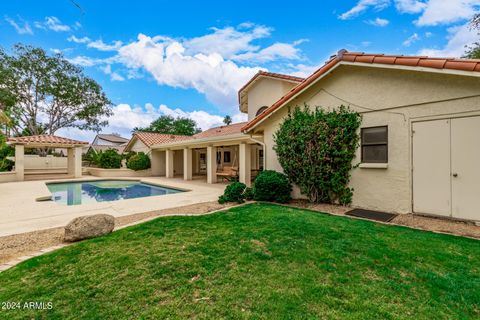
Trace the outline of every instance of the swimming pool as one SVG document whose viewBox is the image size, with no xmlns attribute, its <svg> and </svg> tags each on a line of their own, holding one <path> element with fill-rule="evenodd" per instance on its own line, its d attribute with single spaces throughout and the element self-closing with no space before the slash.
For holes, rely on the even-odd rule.
<svg viewBox="0 0 480 320">
<path fill-rule="evenodd" d="M 99 202 L 138 198 L 164 195 L 177 193 L 185 191 L 176 189 L 153 185 L 138 181 L 120 180 L 98 180 L 96 181 L 87 181 L 56 183 L 47 183 L 47 187 L 52 194 L 52 200 L 59 204 L 66 205 L 76 205 Z"/>
</svg>

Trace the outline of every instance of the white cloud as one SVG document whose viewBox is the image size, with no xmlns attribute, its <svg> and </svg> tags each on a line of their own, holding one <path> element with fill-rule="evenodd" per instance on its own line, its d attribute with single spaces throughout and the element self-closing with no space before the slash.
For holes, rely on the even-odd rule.
<svg viewBox="0 0 480 320">
<path fill-rule="evenodd" d="M 389 6 L 390 2 L 390 0 L 359 0 L 357 4 L 352 8 L 346 12 L 340 15 L 339 17 L 341 20 L 345 20 L 353 18 L 359 15 L 364 12 L 371 7 L 372 7 L 377 10 L 377 11 L 382 10 Z"/>
<path fill-rule="evenodd" d="M 299 77 L 303 77 L 305 78 L 309 76 L 321 67 L 318 65 L 312 65 L 298 64 L 294 66 L 290 66 L 291 70 L 284 72 L 290 75 Z"/>
<path fill-rule="evenodd" d="M 476 30 L 472 30 L 468 23 L 460 26 L 450 27 L 448 30 L 447 43 L 444 47 L 440 49 L 434 48 L 425 48 L 420 50 L 419 54 L 422 55 L 442 57 L 461 57 L 465 52 L 465 46 L 470 45 L 479 40 L 479 37 Z"/>
<path fill-rule="evenodd" d="M 206 130 L 212 127 L 223 125 L 223 115 L 215 115 L 202 110 L 186 111 L 179 108 L 171 108 L 163 104 L 156 108 L 152 103 L 147 103 L 144 107 L 136 106 L 131 106 L 128 104 L 118 104 L 112 108 L 113 115 L 107 119 L 109 123 L 107 127 L 103 128 L 102 132 L 107 133 L 116 132 L 127 138 L 131 137 L 132 128 L 139 127 L 146 127 L 154 120 L 163 115 L 169 115 L 175 117 L 186 117 L 195 120 L 197 124 L 202 130 Z M 91 142 L 97 133 L 90 131 L 81 130 L 74 128 L 60 129 L 56 134 L 67 137 L 77 139 L 83 141 Z M 238 112 L 232 115 L 233 123 L 246 121 L 248 115 Z"/>
<path fill-rule="evenodd" d="M 124 81 L 125 79 L 125 78 L 116 72 L 112 72 L 111 75 L 111 80 L 114 81 Z"/>
<path fill-rule="evenodd" d="M 105 74 L 110 75 L 110 79 L 113 81 L 123 81 L 126 79 L 118 73 L 117 72 L 113 72 L 110 64 L 108 64 L 103 67 L 100 67 L 100 70 L 105 73 Z"/>
<path fill-rule="evenodd" d="M 202 94 L 211 102 L 230 111 L 237 107 L 237 90 L 257 72 L 265 69 L 257 66 L 258 64 L 275 62 L 283 64 L 287 61 L 303 60 L 299 45 L 308 40 L 302 39 L 288 43 L 277 42 L 267 46 L 261 46 L 253 43 L 257 40 L 270 36 L 272 29 L 250 23 L 244 23 L 236 27 L 215 28 L 208 34 L 190 39 L 182 38 L 176 39 L 160 35 L 154 36 L 139 34 L 136 40 L 123 45 L 121 41 L 115 41 L 109 44 L 99 40 L 93 41 L 87 37 L 80 38 L 72 36 L 67 39 L 72 42 L 83 43 L 88 47 L 104 51 L 113 51 L 117 53 L 109 58 L 97 59 L 89 58 L 82 56 L 71 59 L 75 63 L 84 66 L 92 66 L 96 64 L 121 64 L 128 79 L 143 77 L 143 73 L 149 74 L 161 85 L 187 89 L 193 89 Z M 111 80 L 120 80 L 126 76 L 111 72 Z"/>
<path fill-rule="evenodd" d="M 119 49 L 123 44 L 122 41 L 114 41 L 110 44 L 108 44 L 104 42 L 100 39 L 93 41 L 88 37 L 84 36 L 86 37 L 79 38 L 74 35 L 73 35 L 69 37 L 68 36 L 67 41 L 82 44 L 87 44 L 87 47 L 96 49 L 100 51 L 115 51 Z"/>
<path fill-rule="evenodd" d="M 205 111 L 198 111 L 186 112 L 178 108 L 172 109 L 167 106 L 163 104 L 159 106 L 159 112 L 162 114 L 171 116 L 175 117 L 184 117 L 189 118 L 195 120 L 198 126 L 203 130 L 213 127 L 217 126 L 222 125 L 223 117 L 218 115 L 213 115 Z"/>
<path fill-rule="evenodd" d="M 387 26 L 389 24 L 389 20 L 380 18 L 377 17 L 376 19 L 372 20 L 367 20 L 366 23 L 374 26 L 383 27 Z"/>
<path fill-rule="evenodd" d="M 213 33 L 187 40 L 183 42 L 187 54 L 193 54 L 198 53 L 209 54 L 216 53 L 222 55 L 224 58 L 229 59 L 241 52 L 247 52 L 259 50 L 259 47 L 250 43 L 254 40 L 264 38 L 270 36 L 272 29 L 264 26 L 258 26 L 251 24 L 242 24 L 239 28 L 244 30 L 238 30 L 232 27 L 228 27 L 221 29 L 212 27 Z"/>
<path fill-rule="evenodd" d="M 67 41 L 76 43 L 80 43 L 82 44 L 91 42 L 91 39 L 87 37 L 78 38 L 74 35 L 73 35 L 69 37 L 68 36 Z"/>
<path fill-rule="evenodd" d="M 159 84 L 183 88 L 193 88 L 199 92 L 206 95 L 207 99 L 220 106 L 233 106 L 236 102 L 237 90 L 261 68 L 240 67 L 232 61 L 224 60 L 219 53 L 187 55 L 183 45 L 178 42 L 161 42 L 140 33 L 138 40 L 120 48 L 117 60 L 129 68 L 136 69 L 143 69 L 150 73 Z"/>
<path fill-rule="evenodd" d="M 395 5 L 398 11 L 402 13 L 408 13 L 412 14 L 414 13 L 418 13 L 424 10 L 426 6 L 425 2 L 424 1 L 410 0 L 395 0 Z"/>
<path fill-rule="evenodd" d="M 416 33 L 414 33 L 402 43 L 402 45 L 408 47 L 412 44 L 420 40 L 421 39 L 419 35 Z"/>
<path fill-rule="evenodd" d="M 63 32 L 70 31 L 71 29 L 68 25 L 62 24 L 62 23 L 57 17 L 53 16 L 46 16 L 44 22 L 35 22 L 35 27 L 42 29 L 49 29 L 56 32 Z"/>
<path fill-rule="evenodd" d="M 121 47 L 123 43 L 120 41 L 115 41 L 111 43 L 113 44 L 107 44 L 105 43 L 101 40 L 94 40 L 96 41 L 88 42 L 87 47 L 96 49 L 102 51 L 113 51 L 117 50 Z"/>
<path fill-rule="evenodd" d="M 33 35 L 33 32 L 28 22 L 27 22 L 22 19 L 19 20 L 21 20 L 20 22 L 16 22 L 16 21 L 8 17 L 5 17 L 5 20 L 15 29 L 17 33 L 21 35 L 24 34 L 28 34 Z M 23 24 L 23 26 L 21 25 L 19 24 Z"/>
<path fill-rule="evenodd" d="M 300 53 L 301 51 L 299 48 L 295 47 L 295 44 L 281 43 L 276 43 L 259 51 L 255 52 L 249 52 L 237 55 L 232 58 L 232 60 L 239 61 L 248 61 L 249 63 L 275 61 L 273 60 L 283 59 L 294 60 L 301 59 Z"/>
<path fill-rule="evenodd" d="M 478 11 L 480 4 L 480 0 L 359 0 L 356 5 L 346 12 L 340 15 L 339 18 L 344 20 L 353 18 L 372 8 L 378 11 L 382 10 L 394 3 L 398 12 L 412 14 L 420 14 L 419 18 L 414 22 L 418 26 L 433 26 L 443 24 L 449 24 L 470 19 L 474 13 Z"/>
<path fill-rule="evenodd" d="M 444 0 L 429 0 L 425 5 L 423 13 L 415 23 L 419 26 L 433 26 L 441 24 L 448 24 L 469 19 L 471 18 L 480 4 L 479 0 L 452 0 L 448 1 Z"/>
<path fill-rule="evenodd" d="M 90 67 L 95 65 L 99 63 L 98 59 L 91 58 L 86 56 L 77 56 L 77 57 L 66 59 L 70 62 L 76 65 L 84 67 Z"/>
</svg>

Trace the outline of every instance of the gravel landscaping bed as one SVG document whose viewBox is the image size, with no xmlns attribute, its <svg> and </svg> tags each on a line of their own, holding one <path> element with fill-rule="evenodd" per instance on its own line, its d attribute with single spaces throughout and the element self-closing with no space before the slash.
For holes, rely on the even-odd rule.
<svg viewBox="0 0 480 320">
<path fill-rule="evenodd" d="M 437 217 L 432 217 L 410 214 L 400 214 L 391 221 L 389 223 L 428 231 L 439 232 L 462 236 L 470 237 L 480 239 L 480 227 L 471 222 L 467 222 Z M 344 215 L 348 210 L 349 212 L 353 208 L 339 205 L 321 204 L 314 204 L 304 200 L 294 200 L 288 205 L 301 208 L 338 215 Z"/>
</svg>

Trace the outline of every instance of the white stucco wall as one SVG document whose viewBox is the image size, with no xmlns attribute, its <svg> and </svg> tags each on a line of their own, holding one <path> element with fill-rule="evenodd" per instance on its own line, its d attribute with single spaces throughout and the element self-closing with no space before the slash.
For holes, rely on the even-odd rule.
<svg viewBox="0 0 480 320">
<path fill-rule="evenodd" d="M 67 169 L 67 157 L 59 157 L 51 155 L 47 155 L 46 157 L 41 157 L 38 155 L 24 155 L 24 162 L 25 170 L 34 170 L 57 169 Z"/>
<path fill-rule="evenodd" d="M 270 106 L 294 87 L 297 84 L 295 83 L 279 79 L 263 78 L 254 83 L 256 84 L 250 88 L 248 92 L 248 121 L 254 118 L 258 110 L 259 109 L 264 106 Z"/>
<path fill-rule="evenodd" d="M 423 119 L 444 118 L 473 115 L 480 115 L 480 78 L 370 67 L 340 66 L 329 75 L 307 90 L 288 105 L 293 106 L 307 104 L 311 106 L 334 107 L 344 104 L 361 113 L 363 117 L 362 127 L 366 127 L 388 125 L 388 169 L 374 169 L 358 168 L 353 170 L 351 184 L 354 189 L 353 206 L 403 213 L 412 212 L 411 161 L 411 122 Z M 264 140 L 266 144 L 265 154 L 267 162 L 267 169 L 282 171 L 273 148 L 274 144 L 273 137 L 287 111 L 285 106 L 259 126 L 256 131 L 264 131 Z M 360 163 L 360 150 L 359 148 L 355 162 Z M 298 188 L 293 195 L 299 197 Z"/>
<path fill-rule="evenodd" d="M 136 139 L 131 148 L 130 151 L 137 152 L 144 152 L 145 154 L 149 154 L 150 152 L 150 148 L 144 144 L 141 140 L 137 139 Z"/>
</svg>

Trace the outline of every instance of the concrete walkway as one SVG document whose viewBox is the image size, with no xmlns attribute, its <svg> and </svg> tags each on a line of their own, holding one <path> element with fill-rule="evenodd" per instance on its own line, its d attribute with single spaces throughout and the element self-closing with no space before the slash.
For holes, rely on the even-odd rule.
<svg viewBox="0 0 480 320">
<path fill-rule="evenodd" d="M 166 209 L 198 203 L 211 201 L 215 201 L 225 188 L 225 184 L 208 184 L 201 180 L 185 181 L 179 178 L 148 177 L 144 178 L 109 178 L 113 179 L 138 180 L 164 186 L 189 190 L 190 191 L 167 195 L 88 204 L 71 206 L 61 205 L 51 201 L 35 201 L 40 197 L 47 197 L 51 195 L 45 183 L 56 180 L 12 182 L 0 184 L 0 236 L 9 235 L 64 226 L 75 217 L 103 213 L 119 217 L 139 213 Z M 97 178 L 85 175 L 83 178 L 74 180 L 109 180 L 104 178 Z M 64 182 L 69 180 L 60 180 Z"/>
</svg>

